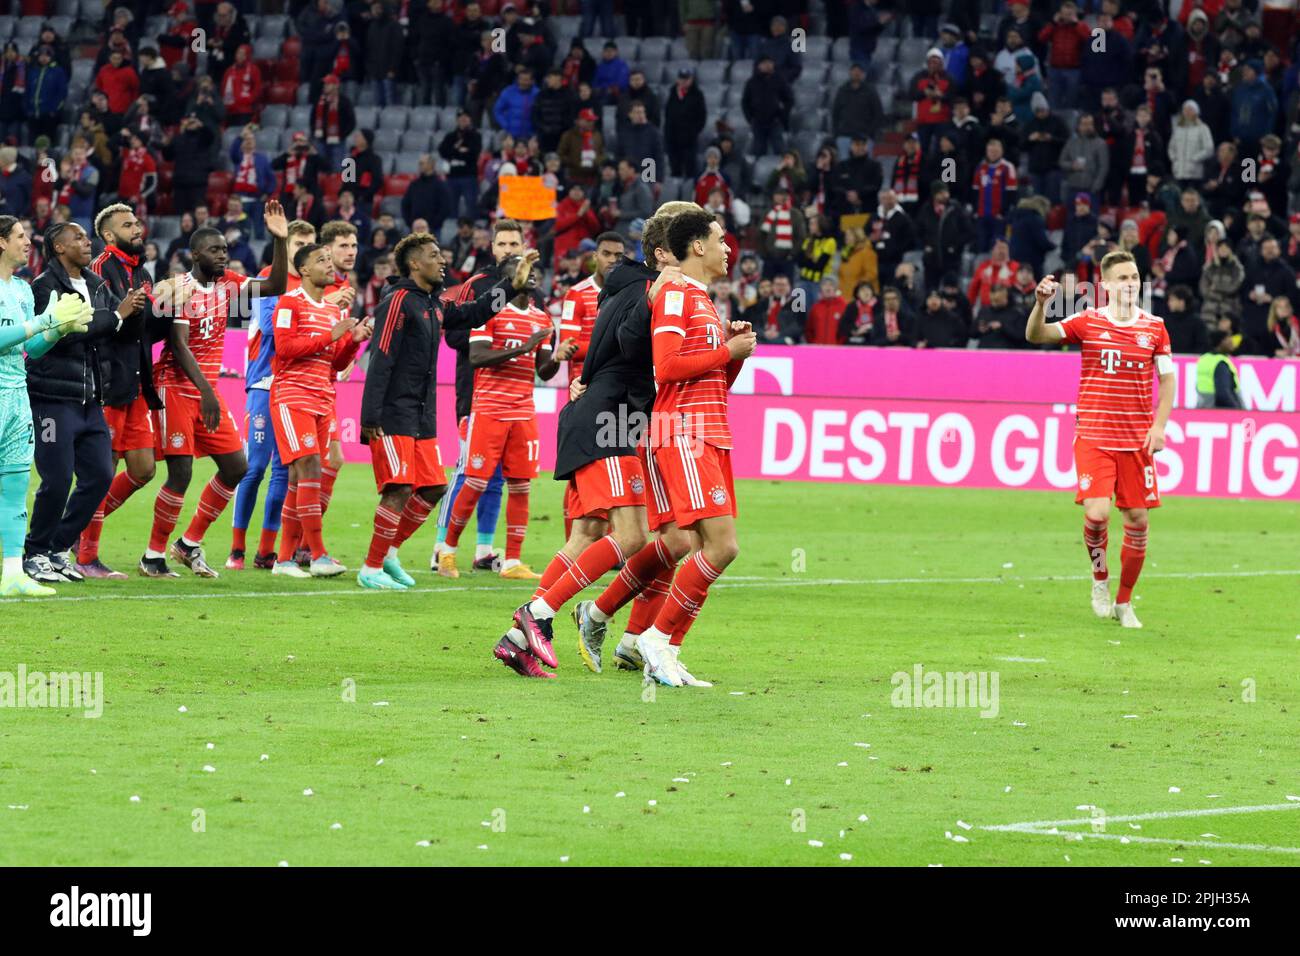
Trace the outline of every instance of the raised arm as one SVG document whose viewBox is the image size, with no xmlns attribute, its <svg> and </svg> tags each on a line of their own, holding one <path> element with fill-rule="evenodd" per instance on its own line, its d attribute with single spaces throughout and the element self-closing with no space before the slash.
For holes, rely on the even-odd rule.
<svg viewBox="0 0 1300 956">
<path fill-rule="evenodd" d="M 1042 279 L 1035 290 L 1035 304 L 1028 317 L 1026 328 L 1026 339 L 1031 342 L 1041 344 L 1058 343 L 1065 338 L 1064 332 L 1059 323 L 1045 323 L 1045 305 L 1059 291 L 1059 284 L 1050 273 Z"/>
<path fill-rule="evenodd" d="M 254 287 L 254 296 L 275 296 L 283 294 L 287 288 L 288 266 L 287 246 L 288 228 L 288 220 L 280 203 L 274 199 L 267 202 L 264 207 L 264 224 L 274 240 L 272 262 L 269 276 Z"/>
</svg>

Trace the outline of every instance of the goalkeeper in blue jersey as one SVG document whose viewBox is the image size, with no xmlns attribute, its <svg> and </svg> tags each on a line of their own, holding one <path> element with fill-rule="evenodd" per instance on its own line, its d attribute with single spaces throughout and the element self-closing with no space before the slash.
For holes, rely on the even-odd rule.
<svg viewBox="0 0 1300 956">
<path fill-rule="evenodd" d="M 20 220 L 12 216 L 0 216 L 0 550 L 3 554 L 3 572 L 0 576 L 0 596 L 51 596 L 57 592 L 28 578 L 21 567 L 27 523 L 26 499 L 34 450 L 34 425 L 26 385 L 25 354 L 38 359 L 66 334 L 86 331 L 93 315 L 90 305 L 78 295 L 52 296 L 45 312 L 37 317 L 30 285 L 13 273 L 27 264 L 31 243 Z"/>
</svg>

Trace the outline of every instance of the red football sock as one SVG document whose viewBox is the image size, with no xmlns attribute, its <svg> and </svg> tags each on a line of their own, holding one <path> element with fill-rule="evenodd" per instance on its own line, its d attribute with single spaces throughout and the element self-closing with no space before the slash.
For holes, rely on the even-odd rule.
<svg viewBox="0 0 1300 956">
<path fill-rule="evenodd" d="M 415 533 L 423 524 L 429 516 L 434 506 L 419 495 L 413 493 L 409 497 L 401 514 L 400 522 L 391 546 L 399 547 Z"/>
<path fill-rule="evenodd" d="M 669 581 L 675 564 L 667 548 L 659 538 L 655 538 L 627 560 L 619 575 L 595 600 L 596 607 L 608 617 L 612 617 L 615 612 L 648 586 L 649 582 L 662 572 L 667 571 Z"/>
<path fill-rule="evenodd" d="M 313 560 L 320 558 L 326 553 L 323 538 L 321 498 L 321 481 L 309 480 L 299 480 L 297 495 L 297 513 L 303 539 L 311 554 Z"/>
<path fill-rule="evenodd" d="M 673 635 L 694 609 L 698 614 L 698 607 L 702 605 L 709 586 L 719 577 L 722 572 L 710 564 L 701 551 L 696 553 L 682 564 L 673 580 L 669 595 L 655 620 L 656 629 L 666 635 Z"/>
<path fill-rule="evenodd" d="M 184 501 L 184 495 L 173 491 L 164 484 L 156 498 L 154 508 L 154 519 L 148 549 L 160 553 L 165 552 L 169 538 L 178 520 Z"/>
<path fill-rule="evenodd" d="M 288 486 L 282 507 L 281 530 L 281 539 L 277 562 L 292 562 L 301 528 L 297 510 L 297 500 L 298 486 L 297 482 L 291 481 Z"/>
<path fill-rule="evenodd" d="M 321 468 L 321 483 L 320 500 L 322 516 L 327 511 L 338 474 L 338 470 L 326 465 Z"/>
<path fill-rule="evenodd" d="M 708 596 L 706 593 L 683 621 L 672 635 L 670 639 L 670 644 L 676 646 L 680 646 L 691 627 L 695 622 Z"/>
<path fill-rule="evenodd" d="M 389 548 L 393 545 L 402 517 L 396 512 L 386 507 L 381 503 L 376 510 L 374 520 L 374 531 L 365 563 L 367 568 L 381 569 Z"/>
<path fill-rule="evenodd" d="M 586 548 L 572 565 L 542 596 L 542 600 L 556 612 L 579 592 L 587 587 L 624 559 L 622 552 L 612 535 L 606 535 Z"/>
<path fill-rule="evenodd" d="M 258 554 L 262 555 L 275 554 L 276 550 L 276 541 L 278 532 L 272 529 L 262 528 L 258 548 Z"/>
<path fill-rule="evenodd" d="M 1108 579 L 1107 553 L 1108 541 L 1108 528 L 1106 522 L 1093 522 L 1085 517 L 1084 530 L 1084 541 L 1092 568 L 1094 581 L 1104 581 Z"/>
<path fill-rule="evenodd" d="M 97 509 L 88 527 L 83 531 L 79 542 L 78 555 L 78 563 L 88 563 L 97 559 L 100 538 L 104 519 L 123 504 L 135 491 L 144 486 L 145 482 L 138 481 L 127 471 L 122 471 L 115 476 L 105 497 Z"/>
<path fill-rule="evenodd" d="M 573 564 L 572 560 L 561 551 L 556 554 L 545 569 L 532 598 L 536 599 L 542 596 Z"/>
<path fill-rule="evenodd" d="M 505 558 L 509 560 L 519 560 L 522 552 L 522 547 L 527 529 L 529 511 L 530 481 L 509 481 L 506 513 L 507 527 L 507 536 Z"/>
<path fill-rule="evenodd" d="M 215 475 L 204 488 L 195 514 L 184 536 L 188 541 L 196 544 L 201 543 L 206 530 L 222 513 L 236 491 L 235 486 L 229 486 L 222 482 L 219 475 Z"/>
<path fill-rule="evenodd" d="M 1130 603 L 1132 591 L 1138 580 L 1145 558 L 1147 542 L 1147 526 L 1134 526 L 1125 524 L 1121 552 L 1121 572 L 1120 585 L 1116 593 L 1115 604 Z"/>
<path fill-rule="evenodd" d="M 246 541 L 247 529 L 244 528 L 234 527 L 232 533 L 232 541 L 231 550 L 242 552 L 246 550 Z"/>
<path fill-rule="evenodd" d="M 486 479 L 467 477 L 455 499 L 449 517 L 446 539 L 447 547 L 457 547 L 459 539 L 466 526 L 470 516 L 473 512 L 479 498 L 488 485 Z"/>
<path fill-rule="evenodd" d="M 632 603 L 628 621 L 624 629 L 628 634 L 639 634 L 654 623 L 668 595 L 674 574 L 675 567 L 661 570 L 637 593 Z"/>
</svg>

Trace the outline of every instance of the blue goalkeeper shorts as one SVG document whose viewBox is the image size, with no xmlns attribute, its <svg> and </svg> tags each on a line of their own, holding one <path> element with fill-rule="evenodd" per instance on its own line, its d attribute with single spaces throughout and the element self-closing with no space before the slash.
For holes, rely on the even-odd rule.
<svg viewBox="0 0 1300 956">
<path fill-rule="evenodd" d="M 34 454 L 34 433 L 32 412 L 26 387 L 18 388 L 0 388 L 0 472 L 27 471 L 32 465 Z"/>
</svg>

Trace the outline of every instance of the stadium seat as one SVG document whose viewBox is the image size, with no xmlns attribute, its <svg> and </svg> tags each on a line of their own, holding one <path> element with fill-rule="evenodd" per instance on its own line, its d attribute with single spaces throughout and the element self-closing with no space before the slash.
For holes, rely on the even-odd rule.
<svg viewBox="0 0 1300 956">
<path fill-rule="evenodd" d="M 582 43 L 587 51 L 598 64 L 601 60 L 605 39 L 594 35 L 582 39 Z M 624 60 L 628 59 L 620 48 L 619 54 Z"/>
<path fill-rule="evenodd" d="M 301 58 L 302 49 L 301 38 L 294 36 L 290 36 L 284 40 L 281 46 L 281 52 L 287 58 L 297 60 Z"/>
<path fill-rule="evenodd" d="M 273 157 L 279 153 L 282 134 L 282 127 L 265 125 L 255 135 L 257 149 L 268 154 Z"/>
<path fill-rule="evenodd" d="M 312 110 L 310 106 L 302 105 L 295 105 L 290 110 L 290 129 L 306 131 L 310 134 L 310 128 L 312 120 L 311 115 Z"/>
<path fill-rule="evenodd" d="M 670 42 L 667 37 L 650 37 L 641 39 L 639 47 L 639 58 L 642 63 L 648 64 L 663 61 L 670 58 L 669 54 Z"/>
<path fill-rule="evenodd" d="M 703 85 L 701 88 L 706 107 L 709 115 L 713 115 L 723 110 L 726 105 L 728 87 L 716 85 Z"/>
<path fill-rule="evenodd" d="M 214 171 L 208 175 L 207 191 L 210 193 L 227 193 L 231 190 L 233 183 L 233 173 L 226 171 Z"/>
<path fill-rule="evenodd" d="M 668 58 L 674 60 L 691 60 L 692 58 L 687 48 L 684 37 L 674 37 L 670 43 L 668 53 Z"/>
<path fill-rule="evenodd" d="M 358 106 L 355 108 L 356 126 L 360 129 L 375 129 L 379 124 L 379 109 L 375 106 Z"/>
<path fill-rule="evenodd" d="M 265 14 L 259 17 L 258 36 L 279 39 L 286 35 L 289 20 L 288 16 L 281 14 Z"/>
<path fill-rule="evenodd" d="M 259 60 L 274 61 L 278 59 L 280 55 L 280 43 L 275 39 L 271 38 L 255 40 L 253 44 L 254 52 L 254 59 Z"/>
<path fill-rule="evenodd" d="M 897 58 L 900 63 L 919 64 L 918 69 L 924 65 L 926 51 L 936 44 L 934 39 L 912 37 L 899 42 Z"/>
<path fill-rule="evenodd" d="M 819 81 L 816 85 L 809 83 L 800 83 L 795 85 L 794 93 L 795 103 L 795 113 L 808 109 L 816 108 L 826 100 L 828 92 L 823 83 Z M 834 91 L 830 91 L 832 96 Z"/>
<path fill-rule="evenodd" d="M 731 85 L 742 85 L 750 79 L 753 74 L 755 65 L 753 60 L 737 60 L 732 62 L 729 73 L 729 78 Z"/>
<path fill-rule="evenodd" d="M 58 37 L 69 37 L 72 32 L 74 20 L 72 16 L 66 15 L 58 15 L 49 17 L 47 21 L 54 29 Z"/>
<path fill-rule="evenodd" d="M 423 153 L 430 151 L 430 141 L 431 133 L 427 130 L 408 130 L 400 135 L 400 150 L 404 152 L 415 151 Z"/>
<path fill-rule="evenodd" d="M 422 130 L 429 134 L 438 127 L 440 113 L 436 108 L 422 107 L 410 111 L 408 115 L 408 129 L 413 130 Z"/>
<path fill-rule="evenodd" d="M 768 177 L 780 165 L 780 157 L 775 155 L 766 155 L 756 158 L 753 174 L 753 181 L 759 190 L 766 190 Z"/>
<path fill-rule="evenodd" d="M 847 36 L 835 39 L 828 52 L 828 58 L 833 62 L 848 62 L 850 58 L 850 52 L 849 39 Z"/>
<path fill-rule="evenodd" d="M 397 150 L 402 138 L 403 133 L 397 130 L 385 128 L 376 129 L 373 147 L 381 156 Z"/>
<path fill-rule="evenodd" d="M 386 176 L 382 195 L 402 197 L 416 178 L 415 174 L 402 173 L 393 173 Z"/>
<path fill-rule="evenodd" d="M 872 62 L 885 63 L 893 63 L 896 59 L 899 39 L 891 37 L 881 37 L 877 42 L 877 46 L 872 58 Z"/>
<path fill-rule="evenodd" d="M 827 84 L 827 91 L 828 99 L 832 101 L 836 92 L 849 80 L 849 71 L 852 63 L 833 62 L 831 67 Z"/>
<path fill-rule="evenodd" d="M 693 65 L 696 71 L 696 83 L 707 93 L 707 87 L 725 83 L 728 65 L 724 60 L 705 60 Z M 671 77 L 672 82 L 676 83 L 676 76 Z"/>
<path fill-rule="evenodd" d="M 420 153 L 416 152 L 398 152 L 394 157 L 391 171 L 394 173 L 416 175 L 419 170 L 419 165 Z"/>
<path fill-rule="evenodd" d="M 618 45 L 620 57 L 628 63 L 636 62 L 639 58 L 640 38 L 628 35 L 614 37 L 614 42 Z M 562 57 L 565 51 L 560 51 Z M 598 61 L 600 55 L 596 54 Z"/>
<path fill-rule="evenodd" d="M 397 219 L 401 220 L 401 209 L 402 197 L 387 195 L 378 197 L 379 201 L 378 205 L 379 209 L 379 214 L 387 213 L 392 215 Z"/>
<path fill-rule="evenodd" d="M 148 219 L 148 237 L 154 240 L 166 242 L 179 236 L 181 232 L 179 217 L 171 216 L 154 215 Z"/>
<path fill-rule="evenodd" d="M 296 97 L 298 103 L 304 105 L 312 102 L 311 97 L 311 86 L 307 83 L 300 83 L 298 86 Z"/>
<path fill-rule="evenodd" d="M 44 18 L 39 16 L 26 16 L 19 19 L 15 34 L 21 41 L 33 41 L 39 37 Z M 102 19 L 102 9 L 100 15 Z"/>
<path fill-rule="evenodd" d="M 441 131 L 450 131 L 456 129 L 456 124 L 458 111 L 458 107 L 452 106 L 448 106 L 439 109 L 437 129 Z"/>
<path fill-rule="evenodd" d="M 829 62 L 832 56 L 831 39 L 824 35 L 815 35 L 811 32 L 802 39 L 805 45 L 805 51 L 801 59 L 806 64 L 810 62 L 825 63 Z"/>
<path fill-rule="evenodd" d="M 88 86 L 94 78 L 94 64 L 93 60 L 88 60 L 78 59 L 74 61 L 70 80 L 73 82 L 79 82 Z"/>
<path fill-rule="evenodd" d="M 16 28 L 16 18 L 11 16 L 0 16 L 0 42 L 7 42 L 13 35 Z M 27 51 L 20 46 L 20 53 L 25 55 Z"/>
<path fill-rule="evenodd" d="M 267 91 L 267 103 L 276 104 L 291 105 L 295 103 L 297 92 L 297 84 L 278 81 L 273 81 Z"/>
<path fill-rule="evenodd" d="M 55 7 L 56 12 L 60 15 L 65 15 L 75 19 L 78 15 L 80 6 L 80 0 L 57 0 Z"/>
<path fill-rule="evenodd" d="M 291 83 L 296 87 L 300 78 L 301 72 L 300 61 L 296 58 L 281 56 L 274 61 L 273 68 L 273 74 L 275 81 Z"/>
<path fill-rule="evenodd" d="M 404 106 L 389 106 L 381 109 L 379 116 L 379 127 L 401 131 L 406 130 L 407 122 L 408 108 Z"/>
</svg>

